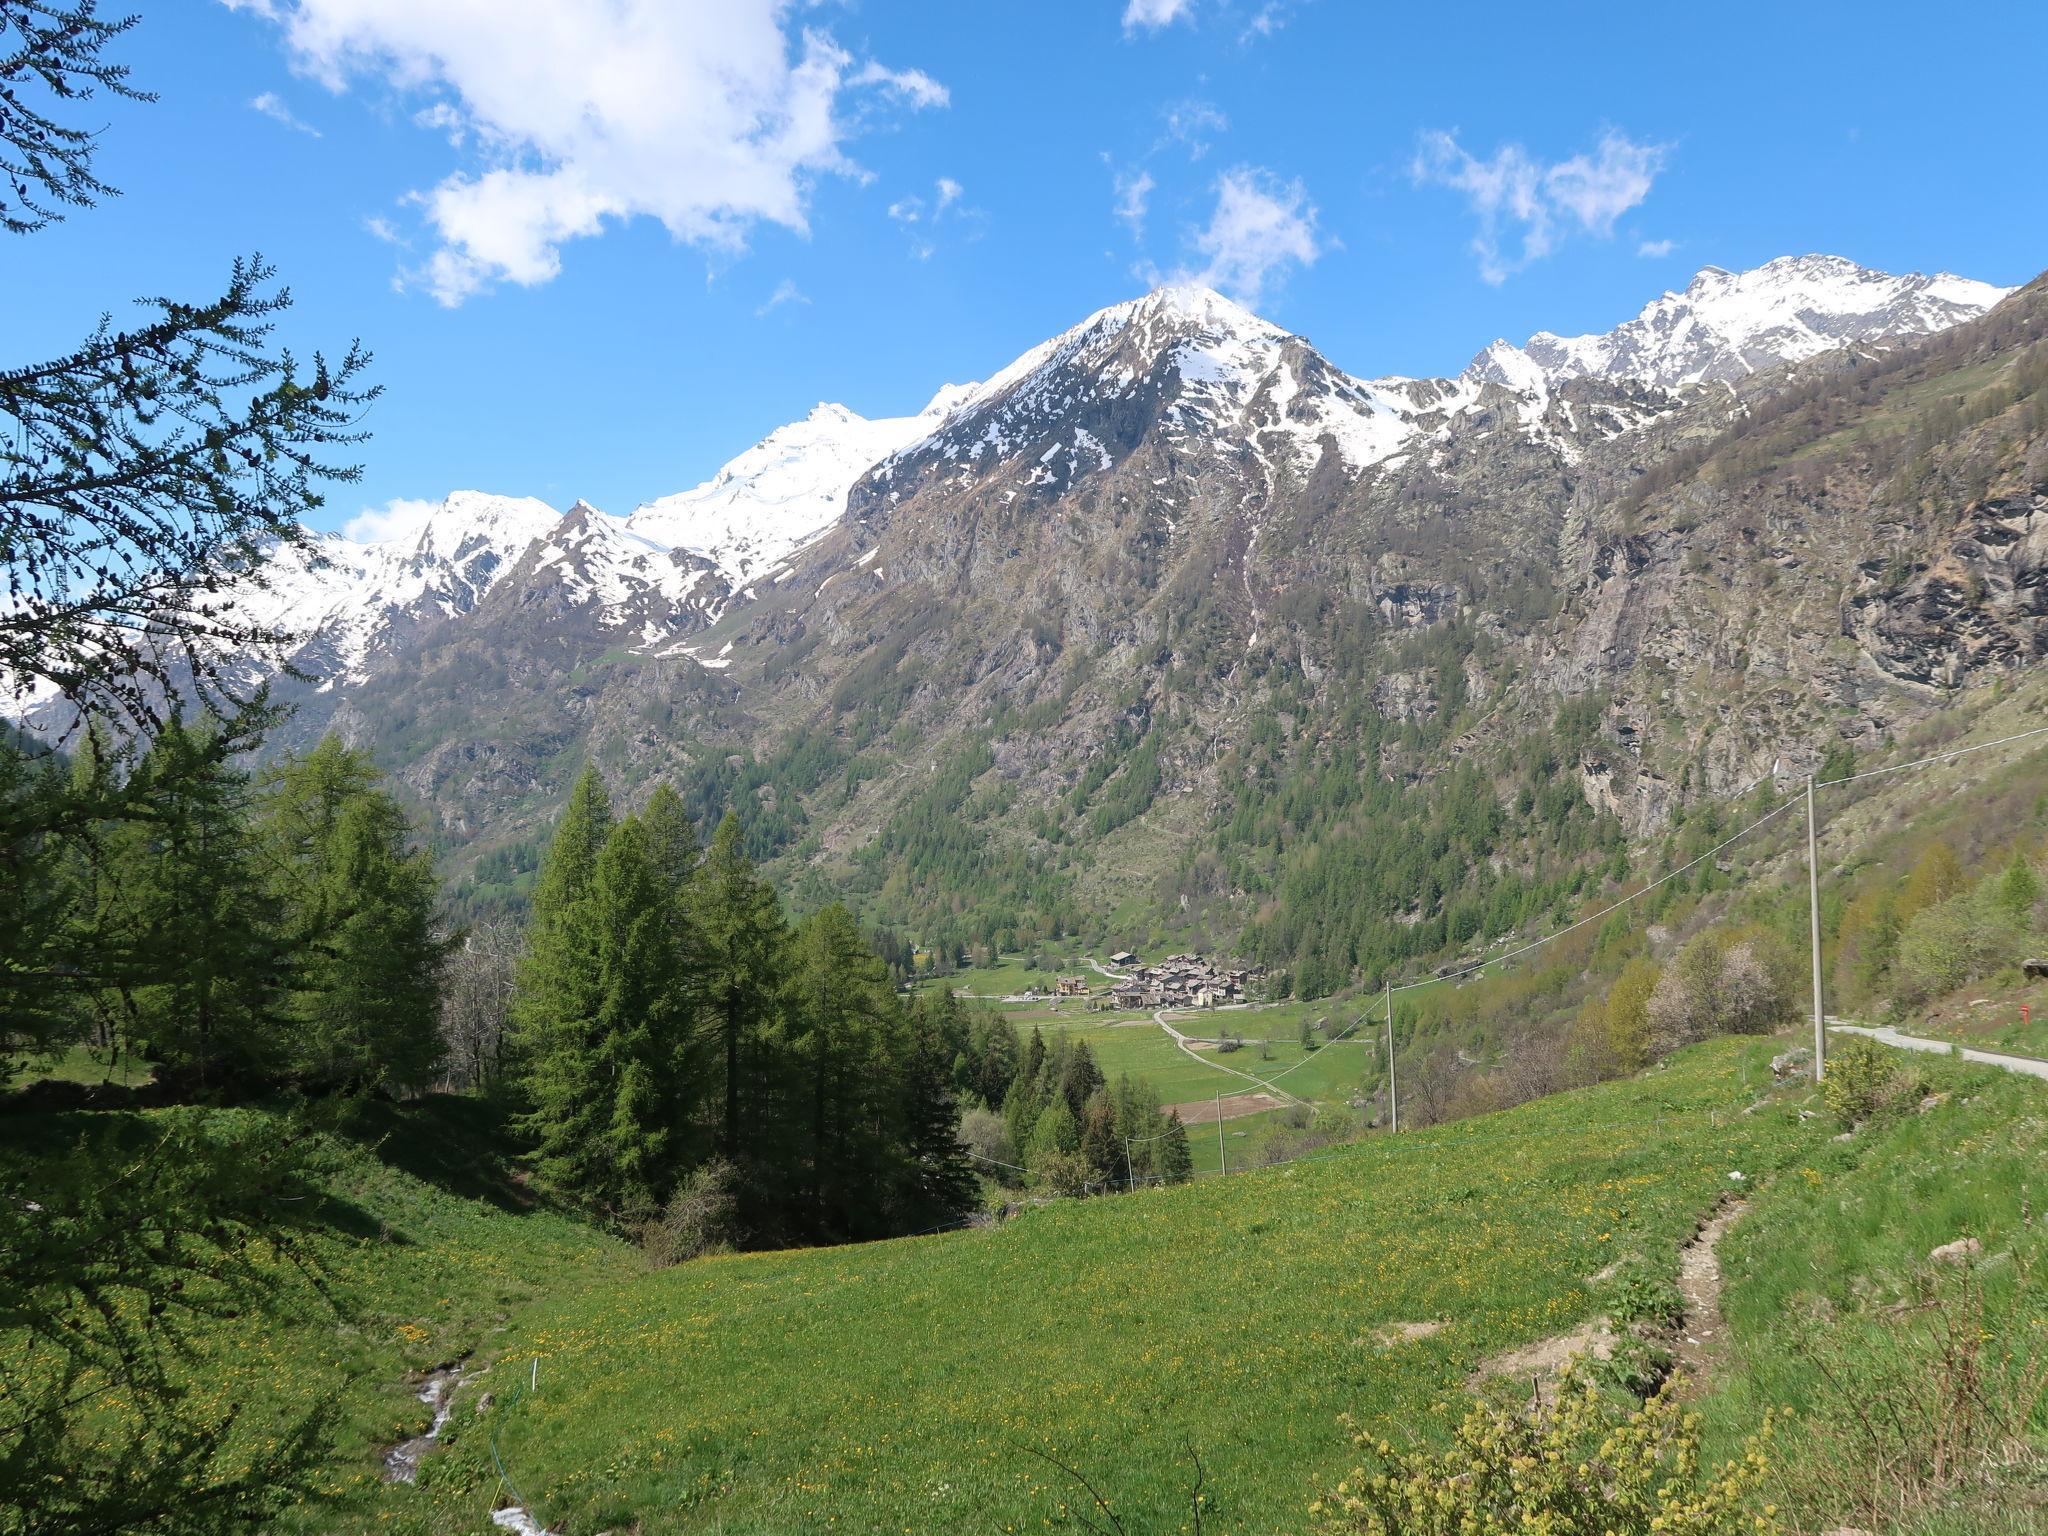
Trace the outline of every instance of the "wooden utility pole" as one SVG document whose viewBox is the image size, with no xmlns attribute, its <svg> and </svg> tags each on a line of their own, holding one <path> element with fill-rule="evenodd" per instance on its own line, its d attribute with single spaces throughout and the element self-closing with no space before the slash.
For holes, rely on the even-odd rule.
<svg viewBox="0 0 2048 1536">
<path fill-rule="evenodd" d="M 1216 1102 L 1216 1107 L 1219 1147 L 1219 1160 L 1221 1175 L 1228 1176 L 1227 1160 L 1227 1151 L 1224 1138 L 1222 1103 L 1222 1095 L 1219 1091 Z"/>
<path fill-rule="evenodd" d="M 1393 1022 L 1392 987 L 1390 976 L 1386 982 L 1387 1040 L 1387 1065 L 1391 1132 L 1399 1133 L 1398 1095 L 1395 1071 L 1395 1056 Z"/>
<path fill-rule="evenodd" d="M 1813 776 L 1808 774 L 1806 780 L 1806 800 L 1808 843 L 1810 929 L 1812 987 L 1812 1006 L 1814 1037 L 1813 1056 L 1814 1080 L 1817 1084 L 1823 1080 L 1825 1072 L 1826 1045 L 1821 946 L 1821 919 L 1818 896 L 1817 831 Z"/>
</svg>

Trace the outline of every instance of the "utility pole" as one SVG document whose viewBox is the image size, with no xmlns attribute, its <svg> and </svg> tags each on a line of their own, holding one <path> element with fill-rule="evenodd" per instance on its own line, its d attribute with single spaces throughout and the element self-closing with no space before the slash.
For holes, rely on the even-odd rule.
<svg viewBox="0 0 2048 1536">
<path fill-rule="evenodd" d="M 1391 1132 L 1399 1133 L 1398 1098 L 1395 1070 L 1392 991 L 1390 975 L 1386 981 L 1388 1080 Z"/>
<path fill-rule="evenodd" d="M 1814 1081 L 1818 1084 L 1823 1080 L 1825 1071 L 1826 1043 L 1821 951 L 1821 921 L 1818 897 L 1817 835 L 1813 776 L 1809 773 L 1806 778 L 1806 803 L 1808 830 L 1809 897 L 1814 1045 Z"/>
<path fill-rule="evenodd" d="M 1125 1136 L 1126 1152 L 1127 1192 L 1134 1191 L 1135 1185 L 1131 1153 L 1131 1137 Z"/>
<path fill-rule="evenodd" d="M 1219 1091 L 1216 1102 L 1216 1112 L 1218 1131 L 1220 1172 L 1224 1176 L 1228 1175 L 1227 1154 L 1224 1137 L 1222 1102 L 1222 1095 Z"/>
</svg>

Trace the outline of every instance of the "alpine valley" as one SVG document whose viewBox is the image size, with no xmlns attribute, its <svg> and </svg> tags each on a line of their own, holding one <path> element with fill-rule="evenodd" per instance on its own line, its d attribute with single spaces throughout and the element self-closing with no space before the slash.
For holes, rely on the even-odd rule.
<svg viewBox="0 0 2048 1536">
<path fill-rule="evenodd" d="M 1495 341 L 1451 378 L 1363 378 L 1211 290 L 1172 286 L 1093 314 L 976 385 L 943 387 L 918 414 L 873 422 L 831 404 L 771 433 L 702 485 L 620 515 L 466 491 L 382 526 L 374 543 L 323 535 L 248 577 L 235 602 L 304 636 L 289 658 L 246 658 L 297 710 L 279 745 L 332 730 L 373 751 L 423 813 L 471 913 L 520 906 L 554 810 L 587 760 L 630 802 L 666 778 L 702 820 L 738 805 L 749 848 L 800 908 L 837 896 L 923 945 L 1013 947 L 1064 931 L 1237 949 L 1318 995 L 1393 961 L 1434 964 L 1562 914 L 1645 839 L 1702 840 L 1758 781 L 1796 779 L 1831 753 L 1876 746 L 1938 711 L 1972 711 L 2048 642 L 2048 282 L 2010 291 L 1951 276 L 1889 276 L 1832 256 L 1797 256 L 1737 274 L 1710 267 L 1606 335 Z"/>
</svg>

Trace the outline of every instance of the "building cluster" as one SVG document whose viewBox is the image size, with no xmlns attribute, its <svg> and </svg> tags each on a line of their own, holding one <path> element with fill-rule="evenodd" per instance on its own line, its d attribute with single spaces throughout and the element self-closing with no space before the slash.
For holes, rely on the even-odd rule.
<svg viewBox="0 0 2048 1536">
<path fill-rule="evenodd" d="M 1118 1009 L 1163 1008 L 1210 1008 L 1246 1002 L 1253 988 L 1266 975 L 1263 965 L 1222 970 L 1201 955 L 1179 953 L 1153 965 L 1131 965 L 1128 957 L 1111 957 L 1129 966 L 1129 978 L 1113 983 L 1108 996 Z"/>
</svg>

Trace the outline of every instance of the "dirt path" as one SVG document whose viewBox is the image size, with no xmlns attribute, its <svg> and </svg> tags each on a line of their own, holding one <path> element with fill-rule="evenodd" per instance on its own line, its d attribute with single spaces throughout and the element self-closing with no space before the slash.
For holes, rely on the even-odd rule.
<svg viewBox="0 0 2048 1536">
<path fill-rule="evenodd" d="M 1164 1110 L 1178 1113 L 1183 1125 L 1213 1124 L 1217 1121 L 1219 1102 L 1221 1107 L 1221 1119 L 1228 1120 L 1284 1107 L 1283 1101 L 1269 1092 L 1226 1094 L 1220 1099 L 1206 1099 L 1165 1106 Z"/>
<path fill-rule="evenodd" d="M 1287 1104 L 1302 1104 L 1306 1103 L 1288 1091 L 1254 1075 L 1225 1065 L 1209 1058 L 1192 1038 L 1178 1030 L 1168 1021 L 1166 1008 L 1154 1013 L 1154 1020 L 1175 1042 L 1182 1051 L 1193 1059 L 1220 1072 L 1224 1072 L 1253 1084 L 1263 1092 L 1278 1094 Z M 1214 1042 L 1205 1042 L 1213 1053 L 1215 1047 Z"/>
<path fill-rule="evenodd" d="M 1720 1306 L 1723 1278 L 1717 1247 L 1721 1239 L 1746 1208 L 1739 1201 L 1723 1205 L 1680 1251 L 1678 1285 L 1685 1308 L 1674 1343 L 1675 1367 L 1686 1375 L 1692 1392 L 1697 1393 L 1719 1365 L 1727 1350 L 1726 1329 Z"/>
</svg>

